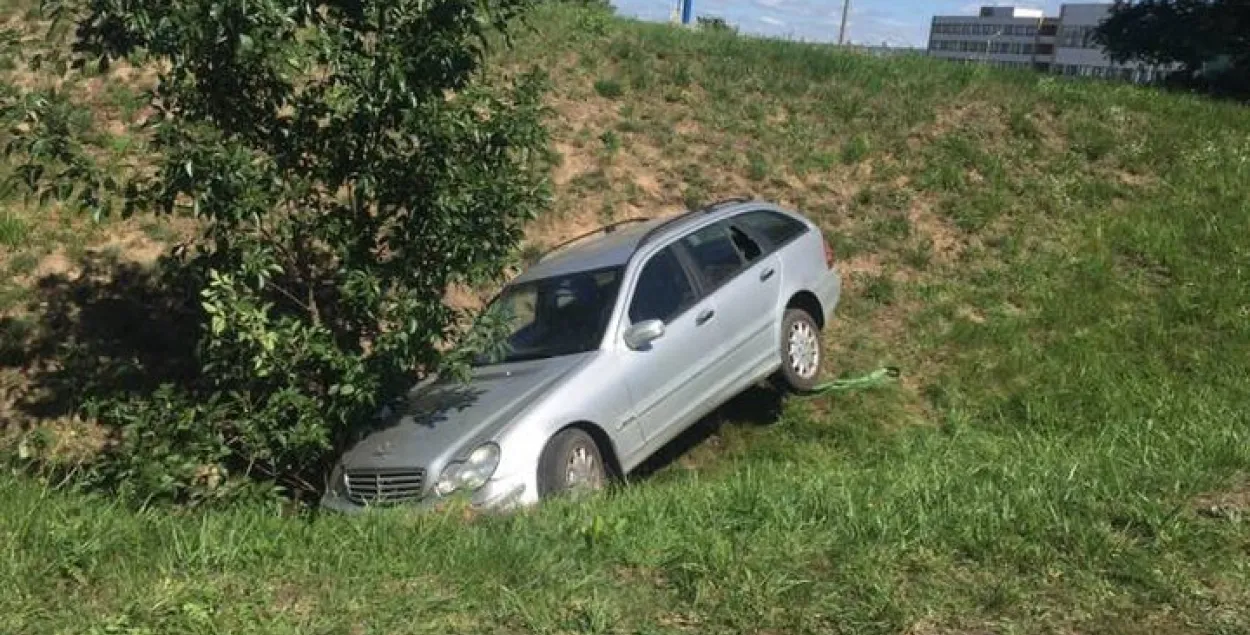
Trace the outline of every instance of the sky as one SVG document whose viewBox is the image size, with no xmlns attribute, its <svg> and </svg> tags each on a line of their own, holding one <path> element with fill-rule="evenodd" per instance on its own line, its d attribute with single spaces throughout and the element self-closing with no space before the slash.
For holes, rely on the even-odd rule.
<svg viewBox="0 0 1250 635">
<path fill-rule="evenodd" d="M 1048 15 L 1057 15 L 1061 0 L 1021 0 L 1017 2 L 953 0 L 851 0 L 851 12 L 847 28 L 847 38 L 854 43 L 878 45 L 884 43 L 894 46 L 926 46 L 928 37 L 928 29 L 932 15 L 975 15 L 982 5 L 1005 5 L 1044 9 Z M 837 41 L 843 0 L 694 0 L 695 15 L 722 17 L 745 33 L 817 41 Z M 619 14 L 650 20 L 667 21 L 678 0 L 612 0 Z"/>
</svg>

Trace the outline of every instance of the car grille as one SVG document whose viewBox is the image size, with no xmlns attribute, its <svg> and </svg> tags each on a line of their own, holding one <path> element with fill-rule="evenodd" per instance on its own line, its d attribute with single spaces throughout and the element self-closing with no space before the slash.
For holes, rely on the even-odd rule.
<svg viewBox="0 0 1250 635">
<path fill-rule="evenodd" d="M 425 472 L 420 469 L 398 469 L 394 470 L 355 470 L 347 472 L 345 480 L 347 498 L 356 504 L 379 505 L 394 504 L 418 500 L 422 496 Z"/>
</svg>

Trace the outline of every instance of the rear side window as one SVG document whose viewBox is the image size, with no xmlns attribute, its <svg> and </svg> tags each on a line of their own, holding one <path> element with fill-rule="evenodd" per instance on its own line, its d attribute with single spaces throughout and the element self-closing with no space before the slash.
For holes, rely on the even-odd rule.
<svg viewBox="0 0 1250 635">
<path fill-rule="evenodd" d="M 740 271 L 744 265 L 743 257 L 735 245 L 728 225 L 722 222 L 707 226 L 683 238 L 682 242 L 687 249 L 696 267 L 709 288 L 717 287 Z"/>
<path fill-rule="evenodd" d="M 741 229 L 737 227 L 731 226 L 730 230 L 733 243 L 747 263 L 751 263 L 758 259 L 762 254 L 762 250 L 757 242 Z"/>
<path fill-rule="evenodd" d="M 808 228 L 805 224 L 795 219 L 774 211 L 762 210 L 743 213 L 733 218 L 734 222 L 765 238 L 774 246 L 779 246 L 802 234 Z"/>
<path fill-rule="evenodd" d="M 694 288 L 671 247 L 659 252 L 650 259 L 641 271 L 629 309 L 629 318 L 633 324 L 652 319 L 658 319 L 667 323 L 695 302 L 696 296 Z"/>
</svg>

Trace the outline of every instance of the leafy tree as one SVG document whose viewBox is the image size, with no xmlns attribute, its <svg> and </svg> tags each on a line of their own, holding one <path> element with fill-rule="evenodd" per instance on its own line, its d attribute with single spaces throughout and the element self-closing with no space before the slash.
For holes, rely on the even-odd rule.
<svg viewBox="0 0 1250 635">
<path fill-rule="evenodd" d="M 1119 0 L 1112 9 L 1111 14 L 1097 29 L 1095 37 L 1113 59 L 1122 62 L 1134 60 L 1159 65 L 1178 64 L 1182 66 L 1181 79 L 1219 91 L 1250 95 L 1250 4 L 1242 0 L 1141 0 L 1134 2 Z"/>
<path fill-rule="evenodd" d="M 134 398 L 96 400 L 91 412 L 121 429 L 112 451 L 95 466 L 94 477 L 106 485 L 173 500 L 225 496 L 260 480 L 310 490 L 330 453 L 377 410 L 380 399 L 401 394 L 417 376 L 447 365 L 448 350 L 471 352 L 476 348 L 464 339 L 466 315 L 442 301 L 450 284 L 495 281 L 517 248 L 524 224 L 547 202 L 541 75 L 528 72 L 495 89 L 486 79 L 483 56 L 533 0 L 85 0 L 85 6 L 52 7 L 77 19 L 76 49 L 82 62 L 104 66 L 122 57 L 161 68 L 146 126 L 160 158 L 122 185 L 80 166 L 81 153 L 69 152 L 86 206 L 105 214 L 119 196 L 123 212 L 190 213 L 202 221 L 204 236 L 173 262 L 196 300 L 198 371 L 191 380 Z M 27 140 L 26 153 L 73 145 L 36 127 Z"/>
</svg>

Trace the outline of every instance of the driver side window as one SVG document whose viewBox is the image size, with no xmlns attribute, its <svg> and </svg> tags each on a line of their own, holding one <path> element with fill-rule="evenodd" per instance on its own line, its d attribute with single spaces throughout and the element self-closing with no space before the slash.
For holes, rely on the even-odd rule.
<svg viewBox="0 0 1250 635">
<path fill-rule="evenodd" d="M 630 304 L 629 315 L 632 324 L 652 319 L 658 319 L 668 323 L 696 301 L 696 293 L 686 273 L 671 247 L 667 247 L 653 256 L 642 269 Z"/>
</svg>

